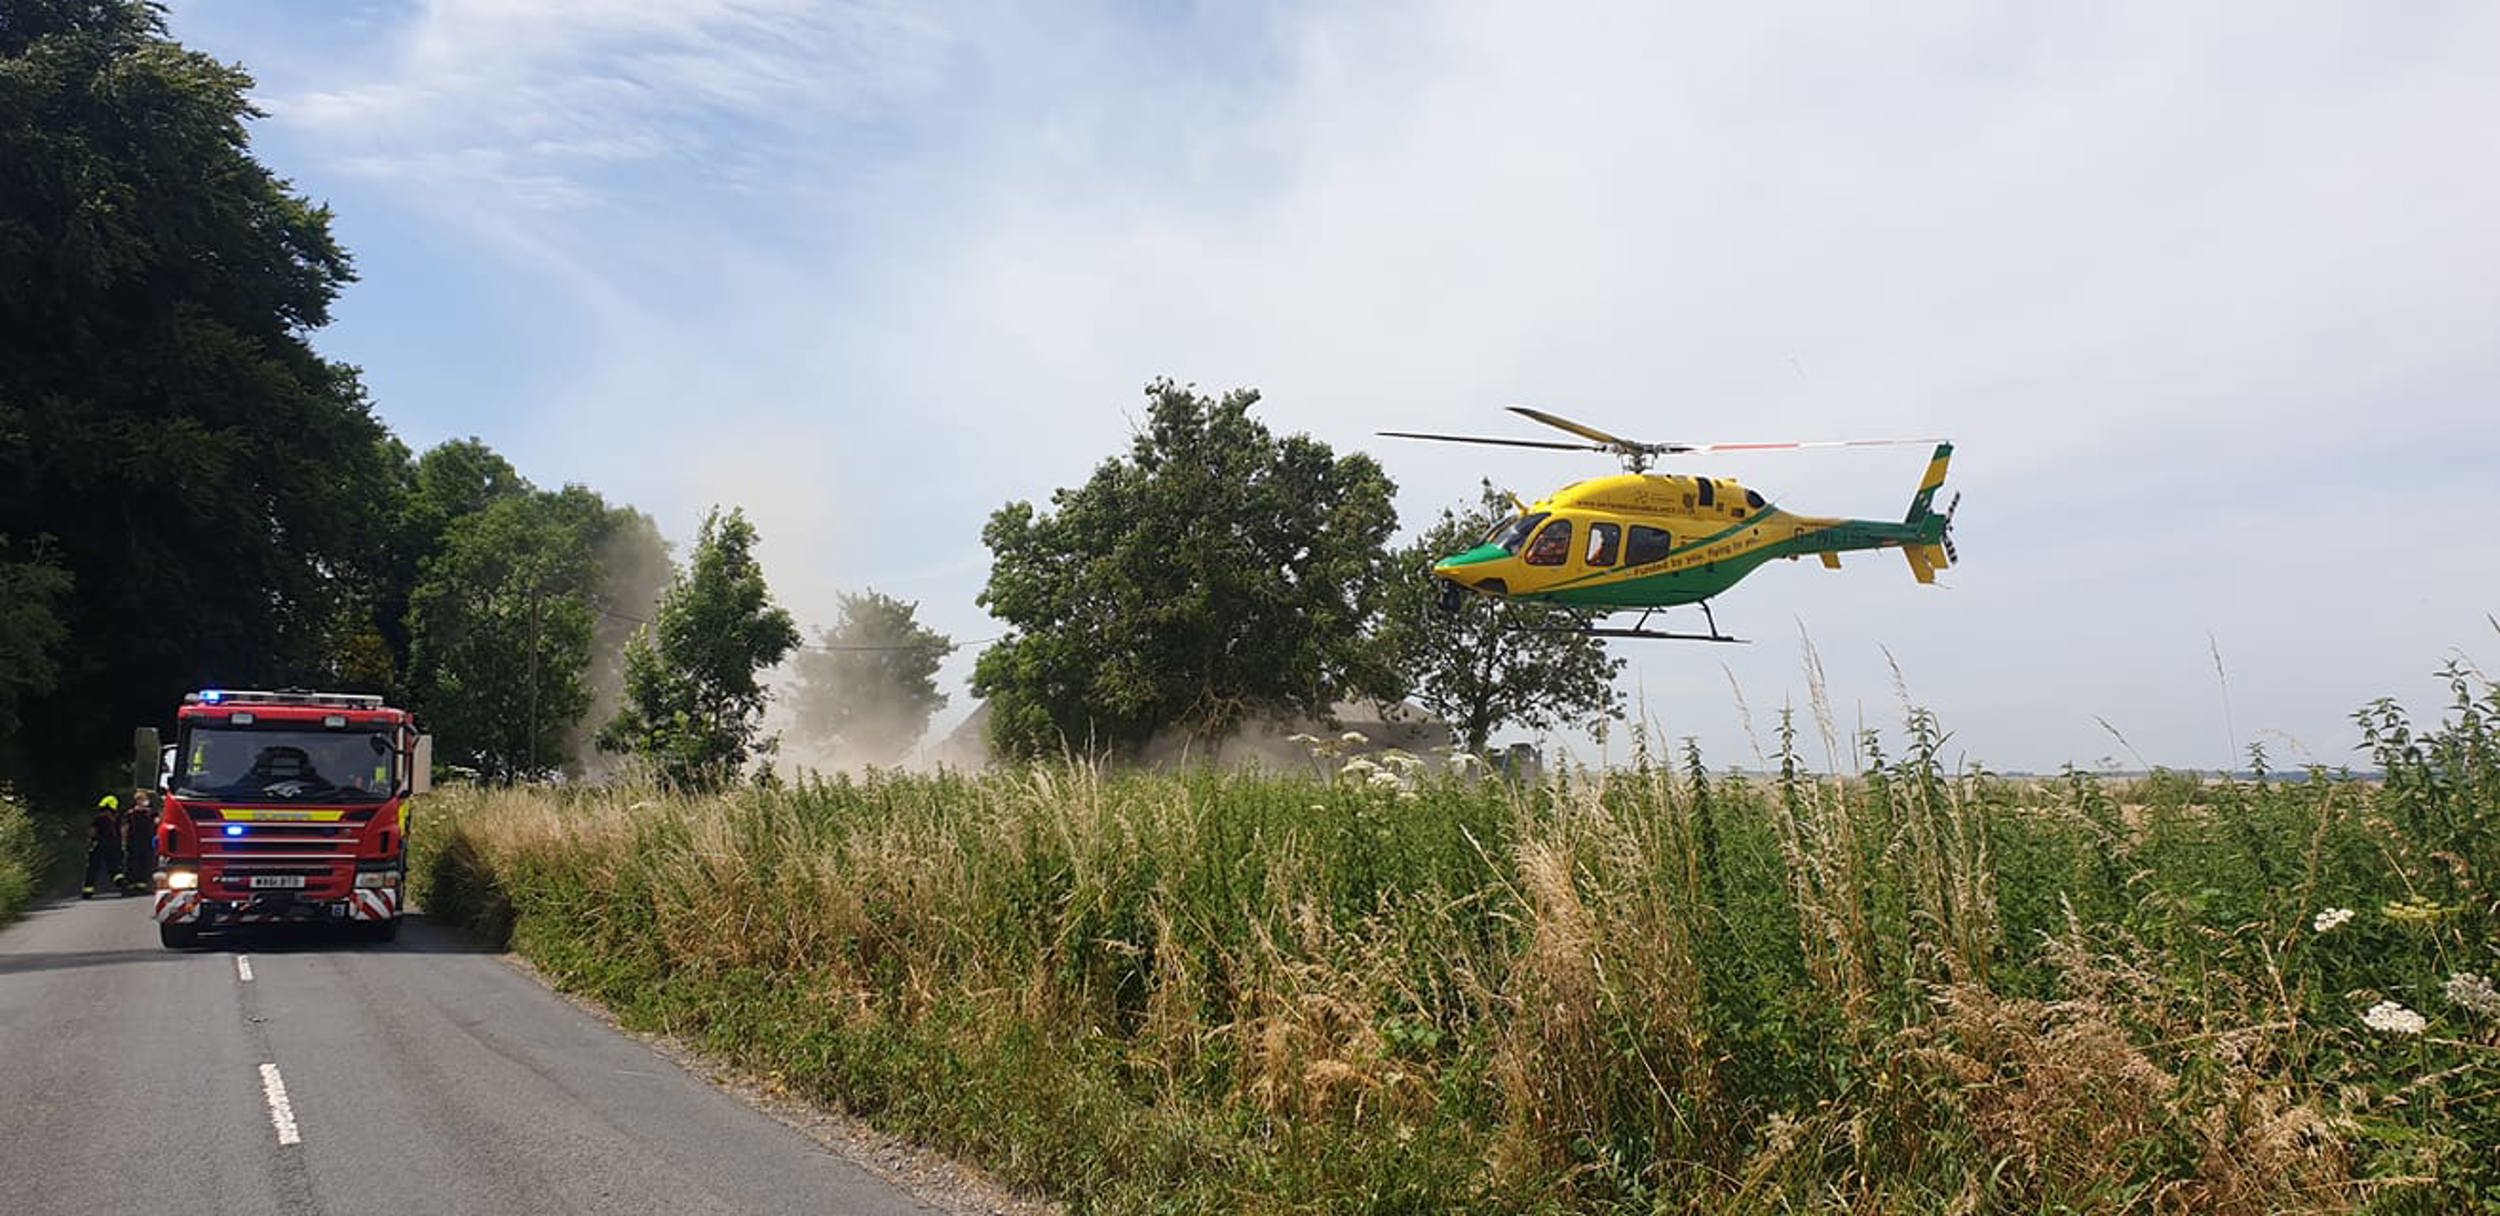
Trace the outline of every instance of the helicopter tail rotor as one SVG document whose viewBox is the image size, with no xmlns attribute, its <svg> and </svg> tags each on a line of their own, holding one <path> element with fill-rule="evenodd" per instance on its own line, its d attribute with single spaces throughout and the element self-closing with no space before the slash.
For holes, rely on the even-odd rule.
<svg viewBox="0 0 2500 1216">
<path fill-rule="evenodd" d="M 1958 553 L 1953 536 L 1953 522 L 1961 497 L 1960 491 L 1956 491 L 1945 512 L 1940 542 L 1947 560 L 1947 565 L 1958 564 Z"/>
</svg>

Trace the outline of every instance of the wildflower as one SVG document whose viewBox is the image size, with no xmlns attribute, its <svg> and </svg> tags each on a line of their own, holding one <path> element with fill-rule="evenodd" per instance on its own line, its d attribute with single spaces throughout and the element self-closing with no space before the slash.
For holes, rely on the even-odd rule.
<svg viewBox="0 0 2500 1216">
<path fill-rule="evenodd" d="M 1361 746 L 1369 743 L 1368 737 L 1361 732 L 1349 730 L 1340 735 L 1340 741 L 1348 745 Z"/>
<path fill-rule="evenodd" d="M 2395 1001 L 2387 1000 L 2374 1005 L 2362 1015 L 2363 1022 L 2371 1028 L 2385 1033 L 2403 1035 L 2418 1035 L 2427 1028 L 2427 1018 Z"/>
<path fill-rule="evenodd" d="M 1287 737 L 1286 742 L 1307 746 L 1320 742 L 1318 736 L 1305 732 L 1293 734 Z"/>
<path fill-rule="evenodd" d="M 2355 913 L 2351 908 L 2326 908 L 2313 917 L 2313 929 L 2320 934 L 2330 932 L 2353 919 Z"/>
<path fill-rule="evenodd" d="M 1360 757 L 1348 761 L 1340 770 L 1340 774 L 1364 777 L 1380 772 L 1379 766 L 1371 761 Z"/>
<path fill-rule="evenodd" d="M 2489 1017 L 2500 1017 L 2500 992 L 2489 977 L 2469 972 L 2452 973 L 2442 989 L 2450 1002 L 2474 1014 Z"/>
<path fill-rule="evenodd" d="M 1407 788 L 1406 782 L 1395 773 L 1384 770 L 1377 770 L 1369 774 L 1368 783 L 1374 787 L 1404 792 Z"/>
</svg>

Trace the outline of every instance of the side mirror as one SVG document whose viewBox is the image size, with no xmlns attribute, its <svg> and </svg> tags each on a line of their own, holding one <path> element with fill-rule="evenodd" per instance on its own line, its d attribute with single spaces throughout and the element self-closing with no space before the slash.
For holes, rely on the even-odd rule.
<svg viewBox="0 0 2500 1216">
<path fill-rule="evenodd" d="M 139 727 L 134 730 L 133 743 L 131 789 L 136 790 L 150 790 L 160 788 L 161 745 L 158 730 L 153 727 Z"/>
<path fill-rule="evenodd" d="M 412 754 L 409 788 L 410 795 L 421 795 L 431 792 L 434 743 L 432 735 L 418 735 Z"/>
</svg>

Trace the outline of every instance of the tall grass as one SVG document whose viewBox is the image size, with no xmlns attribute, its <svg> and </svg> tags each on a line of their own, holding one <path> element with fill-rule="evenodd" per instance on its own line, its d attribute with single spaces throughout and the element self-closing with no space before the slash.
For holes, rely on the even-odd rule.
<svg viewBox="0 0 2500 1216">
<path fill-rule="evenodd" d="M 2425 730 L 2384 702 L 2359 716 L 2379 782 L 2322 771 L 2227 782 L 2179 774 L 2015 780 L 1943 765 L 1943 726 L 1915 711 L 1895 739 L 1858 739 L 1862 776 L 1812 773 L 1785 716 L 1768 776 L 1714 773 L 1690 747 L 1521 789 L 1487 781 L 1127 775 L 1066 766 L 987 776 L 877 777 L 691 801 L 623 791 L 462 793 L 437 799 L 418 832 L 427 906 L 495 934 L 636 1025 L 676 1033 L 788 1088 L 980 1160 L 1006 1179 L 1106 1212 L 2500 1211 L 2500 996 L 2488 996 L 2500 855 L 2500 696 L 2462 669 L 2446 721 Z"/>
</svg>

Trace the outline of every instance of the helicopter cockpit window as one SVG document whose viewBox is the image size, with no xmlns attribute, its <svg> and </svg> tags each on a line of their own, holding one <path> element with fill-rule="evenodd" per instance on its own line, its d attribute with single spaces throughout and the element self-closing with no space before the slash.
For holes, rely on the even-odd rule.
<svg viewBox="0 0 2500 1216">
<path fill-rule="evenodd" d="M 1705 508 L 1715 507 L 1715 482 L 1708 478 L 1696 478 L 1695 482 L 1698 498 L 1698 506 Z"/>
<path fill-rule="evenodd" d="M 1766 501 L 1760 493 L 1749 489 L 1746 493 L 1746 499 L 1748 506 L 1757 510 L 1767 506 Z"/>
<path fill-rule="evenodd" d="M 1588 540 L 1584 557 L 1585 564 L 1591 567 L 1611 567 L 1616 564 L 1620 541 L 1620 526 L 1610 522 L 1594 522 L 1590 525 Z"/>
<path fill-rule="evenodd" d="M 1557 566 L 1566 563 L 1570 550 L 1573 528 L 1569 519 L 1559 519 L 1552 522 L 1539 532 L 1523 558 L 1528 565 Z"/>
<path fill-rule="evenodd" d="M 1548 514 L 1540 512 L 1528 514 L 1495 525 L 1486 538 L 1486 543 L 1497 545 L 1509 553 L 1518 554 L 1521 546 L 1539 523 L 1548 518 Z"/>
<path fill-rule="evenodd" d="M 1642 565 L 1662 559 L 1667 556 L 1672 547 L 1670 534 L 1664 530 L 1635 524 L 1630 530 L 1626 560 L 1630 565 Z"/>
</svg>

